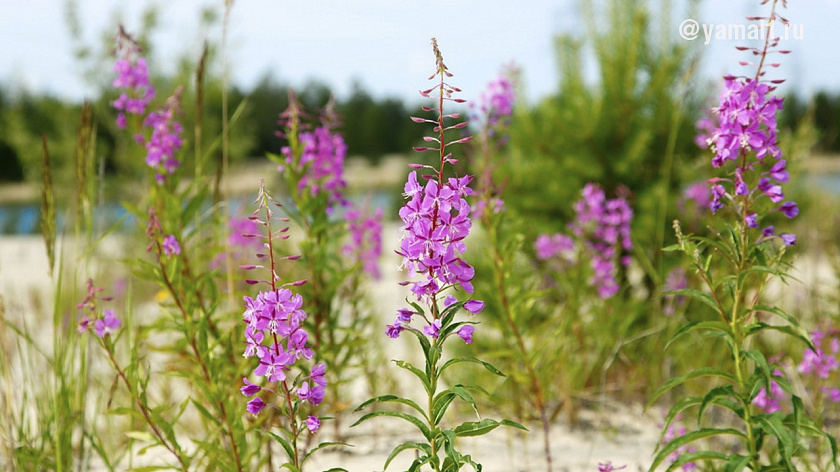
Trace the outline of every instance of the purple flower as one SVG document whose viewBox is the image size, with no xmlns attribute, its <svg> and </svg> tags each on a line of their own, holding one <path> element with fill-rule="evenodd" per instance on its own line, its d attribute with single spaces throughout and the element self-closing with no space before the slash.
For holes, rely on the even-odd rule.
<svg viewBox="0 0 840 472">
<path fill-rule="evenodd" d="M 305 421 L 306 426 L 310 433 L 315 434 L 321 425 L 321 421 L 316 417 L 310 415 Z"/>
<path fill-rule="evenodd" d="M 786 160 L 780 158 L 771 168 L 768 172 L 771 177 L 779 182 L 784 183 L 789 181 L 789 174 L 786 168 Z"/>
<path fill-rule="evenodd" d="M 826 347 L 824 341 L 826 337 L 825 333 L 818 331 L 814 331 L 811 335 L 812 341 L 816 348 L 816 351 L 808 349 L 803 353 L 803 358 L 798 367 L 799 372 L 805 374 L 812 374 L 823 380 L 828 379 L 831 373 L 840 369 L 840 341 L 836 337 Z"/>
<path fill-rule="evenodd" d="M 77 329 L 79 333 L 82 333 L 86 331 L 92 326 L 95 325 L 95 320 L 90 318 L 89 317 L 85 315 L 78 323 L 78 325 Z"/>
<path fill-rule="evenodd" d="M 783 233 L 779 235 L 782 240 L 786 246 L 792 246 L 796 244 L 797 240 L 797 236 L 793 234 L 789 234 Z"/>
<path fill-rule="evenodd" d="M 477 300 L 469 300 L 464 304 L 464 308 L 470 313 L 474 315 L 482 311 L 485 305 L 483 301 Z"/>
<path fill-rule="evenodd" d="M 543 260 L 549 259 L 559 254 L 563 255 L 563 259 L 570 260 L 574 251 L 574 242 L 572 238 L 560 233 L 552 235 L 540 235 L 535 242 L 535 246 L 538 259 Z"/>
<path fill-rule="evenodd" d="M 627 465 L 623 465 L 619 467 L 616 467 L 612 465 L 611 461 L 609 461 L 605 463 L 599 463 L 598 467 L 598 471 L 601 472 L 610 472 L 623 469 L 627 467 Z"/>
<path fill-rule="evenodd" d="M 474 330 L 474 326 L 470 325 L 463 325 L 457 332 L 458 336 L 462 338 L 466 344 L 470 344 L 474 341 L 472 337 Z"/>
<path fill-rule="evenodd" d="M 753 399 L 751 403 L 766 413 L 772 413 L 780 410 L 780 402 L 785 400 L 784 392 L 777 382 L 771 379 L 769 388 L 762 388 Z M 773 375 L 779 377 L 783 377 L 783 373 L 777 369 L 773 371 Z"/>
<path fill-rule="evenodd" d="M 361 212 L 354 210 L 347 211 L 345 215 L 351 238 L 351 243 L 344 246 L 344 252 L 354 256 L 361 264 L 363 270 L 377 281 L 381 276 L 377 262 L 382 251 L 381 235 L 382 231 L 382 209 L 378 208 L 374 216 L 364 217 Z"/>
<path fill-rule="evenodd" d="M 310 132 L 302 132 L 298 137 L 303 150 L 299 159 L 291 154 L 291 148 L 285 147 L 281 150 L 286 159 L 287 166 L 280 170 L 285 172 L 292 168 L 300 175 L 297 187 L 298 192 L 309 192 L 313 194 L 326 193 L 329 203 L 327 211 L 331 213 L 336 206 L 346 206 L 347 202 L 343 196 L 346 185 L 343 174 L 347 147 L 343 138 L 339 133 L 335 133 L 327 126 L 321 126 Z"/>
<path fill-rule="evenodd" d="M 399 321 L 395 321 L 393 325 L 387 325 L 385 331 L 387 336 L 393 339 L 395 339 L 399 337 L 404 328 Z"/>
<path fill-rule="evenodd" d="M 835 403 L 840 403 L 840 388 L 834 387 L 823 386 L 822 391 L 826 393 L 829 400 Z"/>
<path fill-rule="evenodd" d="M 155 95 L 155 91 L 149 81 L 147 64 L 145 58 L 139 55 L 140 49 L 136 42 L 126 34 L 121 33 L 118 37 L 116 50 L 120 56 L 114 63 L 114 71 L 117 75 L 111 86 L 121 92 L 119 97 L 112 102 L 112 107 L 119 112 L 116 121 L 118 127 L 123 130 L 127 124 L 126 114 L 141 116 Z"/>
<path fill-rule="evenodd" d="M 96 335 L 101 338 L 108 334 L 117 330 L 121 326 L 121 322 L 115 315 L 114 311 L 109 309 L 105 309 L 103 318 L 96 320 L 95 327 Z"/>
<path fill-rule="evenodd" d="M 180 95 L 183 89 L 179 87 L 175 92 L 158 111 L 149 113 L 144 120 L 144 127 L 151 130 L 151 136 L 147 139 L 140 134 L 139 141 L 146 149 L 146 164 L 156 172 L 156 179 L 159 184 L 164 182 L 167 176 L 172 174 L 182 164 L 174 157 L 184 143 L 180 136 L 183 131 L 182 125 L 175 119 L 175 115 L 180 112 Z"/>
<path fill-rule="evenodd" d="M 791 219 L 795 217 L 799 214 L 799 210 L 797 205 L 795 202 L 787 201 L 781 205 L 779 209 L 787 218 Z"/>
<path fill-rule="evenodd" d="M 174 255 L 178 255 L 181 251 L 180 246 L 175 236 L 171 235 L 165 236 L 162 246 L 164 254 L 169 256 Z"/>
<path fill-rule="evenodd" d="M 248 402 L 246 408 L 249 413 L 253 415 L 257 415 L 265 408 L 266 404 L 260 397 L 256 397 Z"/>
<path fill-rule="evenodd" d="M 745 224 L 750 228 L 758 228 L 757 215 L 756 213 L 751 213 L 746 216 L 745 220 Z"/>
<path fill-rule="evenodd" d="M 442 327 L 441 320 L 436 318 L 432 323 L 428 325 L 423 328 L 425 334 L 431 337 L 437 339 L 440 335 L 440 331 Z"/>
<path fill-rule="evenodd" d="M 247 397 L 251 397 L 261 391 L 261 386 L 249 382 L 247 378 L 243 378 L 244 386 L 240 388 L 241 393 Z"/>
</svg>

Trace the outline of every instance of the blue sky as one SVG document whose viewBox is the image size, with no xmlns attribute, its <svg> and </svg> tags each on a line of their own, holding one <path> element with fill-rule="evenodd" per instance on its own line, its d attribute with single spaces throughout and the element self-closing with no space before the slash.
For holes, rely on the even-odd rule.
<svg viewBox="0 0 840 472">
<path fill-rule="evenodd" d="M 229 48 L 232 81 L 249 88 L 265 73 L 273 73 L 278 80 L 298 86 L 311 78 L 326 82 L 339 96 L 347 93 L 353 80 L 358 80 L 375 95 L 412 99 L 434 67 L 429 38 L 437 37 L 451 71 L 455 73 L 452 83 L 465 90 L 465 98 L 475 97 L 506 63 L 514 62 L 522 68 L 526 96 L 533 100 L 555 90 L 557 77 L 552 38 L 558 33 L 583 31 L 575 0 L 529 0 L 525 2 L 494 0 L 236 0 L 232 11 Z M 94 93 L 82 78 L 82 68 L 74 62 L 68 29 L 64 20 L 65 0 L 0 0 L 0 80 L 20 88 L 47 92 L 76 100 Z M 789 79 L 789 86 L 809 93 L 819 89 L 840 91 L 840 0 L 791 0 L 785 16 L 802 27 L 802 39 L 791 39 L 786 46 L 795 52 L 782 58 L 781 74 Z M 220 7 L 224 0 L 160 0 L 160 33 L 154 37 L 159 52 L 151 67 L 171 68 L 172 58 L 186 51 L 197 55 L 202 41 L 197 13 L 205 6 Z M 140 13 L 150 0 L 77 0 L 87 42 L 93 44 L 119 17 L 130 31 L 138 28 Z M 766 13 L 757 0 L 704 0 L 697 19 L 702 25 L 745 23 L 744 16 Z M 710 79 L 737 70 L 736 62 L 746 57 L 733 48 L 745 41 L 714 39 L 703 48 L 704 59 L 702 73 Z M 672 16 L 676 36 L 678 24 L 686 18 L 685 3 L 678 1 Z M 217 27 L 206 33 L 218 38 L 221 30 Z M 660 0 L 648 1 L 654 8 Z"/>
</svg>

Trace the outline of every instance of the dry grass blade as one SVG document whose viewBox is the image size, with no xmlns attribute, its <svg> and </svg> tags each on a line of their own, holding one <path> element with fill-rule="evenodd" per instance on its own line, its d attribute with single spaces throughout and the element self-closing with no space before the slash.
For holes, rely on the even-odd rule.
<svg viewBox="0 0 840 472">
<path fill-rule="evenodd" d="M 40 225 L 46 248 L 48 259 L 48 274 L 52 276 L 54 266 L 55 254 L 56 228 L 54 188 L 52 182 L 50 158 L 48 148 L 46 136 L 42 134 L 42 163 L 43 185 L 41 195 L 41 210 Z"/>
</svg>

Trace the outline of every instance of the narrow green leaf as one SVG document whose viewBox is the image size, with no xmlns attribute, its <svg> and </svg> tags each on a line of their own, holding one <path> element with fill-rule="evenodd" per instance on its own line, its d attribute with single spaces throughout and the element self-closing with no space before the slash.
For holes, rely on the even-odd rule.
<svg viewBox="0 0 840 472">
<path fill-rule="evenodd" d="M 727 402 L 720 402 L 719 399 L 736 399 L 738 398 L 732 386 L 730 385 L 714 387 L 708 392 L 704 396 L 699 408 L 698 413 L 698 425 L 705 410 L 709 404 L 715 404 L 724 406 L 728 408 L 735 403 Z"/>
<path fill-rule="evenodd" d="M 655 392 L 647 404 L 646 408 L 648 408 L 663 394 L 669 390 L 678 386 L 690 380 L 700 377 L 710 376 L 723 378 L 731 382 L 735 382 L 736 380 L 734 376 L 720 369 L 709 367 L 705 368 L 697 369 L 684 376 L 677 377 L 670 380 Z"/>
<path fill-rule="evenodd" d="M 486 434 L 498 427 L 500 424 L 498 421 L 490 419 L 484 419 L 477 422 L 466 422 L 458 426 L 452 430 L 458 437 L 465 437 L 478 436 Z"/>
<path fill-rule="evenodd" d="M 402 368 L 407 370 L 411 372 L 419 378 L 425 389 L 428 394 L 431 395 L 431 386 L 429 378 L 426 373 L 415 367 L 411 364 L 405 361 L 399 360 L 394 360 L 395 364 Z"/>
<path fill-rule="evenodd" d="M 415 442 L 405 442 L 395 447 L 391 452 L 385 462 L 383 469 L 387 469 L 392 460 L 399 454 L 404 451 L 410 449 L 415 449 L 424 453 L 427 455 L 431 455 L 431 448 L 428 444 Z"/>
<path fill-rule="evenodd" d="M 670 472 L 686 464 L 693 463 L 703 460 L 725 460 L 729 457 L 724 453 L 713 451 L 698 451 L 694 452 L 687 452 L 679 455 L 679 457 L 672 463 L 669 466 L 666 470 L 666 472 Z"/>
<path fill-rule="evenodd" d="M 376 411 L 366 414 L 354 423 L 351 427 L 355 426 L 374 417 L 385 416 L 393 417 L 402 419 L 416 426 L 428 441 L 431 441 L 431 432 L 423 421 L 415 417 L 405 413 L 385 410 Z"/>
<path fill-rule="evenodd" d="M 720 313 L 721 309 L 710 294 L 694 289 L 681 289 L 677 290 L 669 290 L 662 293 L 664 295 L 681 295 L 696 299 L 711 307 L 716 312 Z"/>
<path fill-rule="evenodd" d="M 794 442 L 789 430 L 785 427 L 782 421 L 781 414 L 777 413 L 757 415 L 753 419 L 759 423 L 777 439 L 778 451 L 782 459 L 788 466 L 792 467 L 791 458 L 794 448 Z"/>
<path fill-rule="evenodd" d="M 452 365 L 459 363 L 466 362 L 476 363 L 482 365 L 490 372 L 496 375 L 504 377 L 506 375 L 496 368 L 491 364 L 487 362 L 471 357 L 462 357 L 458 358 L 454 358 L 449 360 L 441 366 L 439 372 L 443 372 L 444 370 Z"/>
<path fill-rule="evenodd" d="M 409 406 L 422 414 L 425 420 L 426 419 L 425 412 L 417 403 L 409 399 L 407 399 L 394 395 L 384 395 L 372 398 L 364 402 L 355 409 L 354 412 L 358 412 L 375 403 L 386 402 L 401 403 Z"/>
<path fill-rule="evenodd" d="M 148 432 L 144 431 L 130 431 L 125 433 L 125 436 L 137 440 L 149 443 L 159 444 L 159 440 L 155 436 Z"/>
<path fill-rule="evenodd" d="M 721 333 L 724 337 L 734 343 L 734 337 L 729 326 L 723 322 L 717 321 L 698 321 L 685 324 L 673 335 L 664 348 L 667 350 L 670 345 L 676 340 L 682 336 L 696 330 L 710 330 Z"/>
<path fill-rule="evenodd" d="M 725 466 L 723 472 L 740 472 L 744 470 L 748 465 L 750 461 L 750 457 L 741 455 L 734 454 L 729 456 L 728 461 Z"/>
<path fill-rule="evenodd" d="M 267 434 L 273 438 L 279 443 L 286 453 L 289 460 L 293 459 L 295 455 L 294 451 L 291 445 L 287 439 L 274 432 L 259 429 L 258 431 L 263 434 Z"/>
<path fill-rule="evenodd" d="M 703 428 L 676 438 L 666 444 L 656 455 L 652 464 L 649 469 L 650 472 L 654 471 L 669 455 L 681 447 L 691 443 L 695 441 L 709 437 L 723 435 L 734 435 L 746 440 L 744 433 L 731 428 L 720 429 L 716 428 Z"/>
<path fill-rule="evenodd" d="M 341 446 L 348 447 L 353 447 L 352 445 L 344 442 L 322 442 L 307 452 L 301 461 L 300 465 L 303 467 L 304 463 L 317 451 L 325 448 L 332 447 L 337 447 Z"/>
</svg>

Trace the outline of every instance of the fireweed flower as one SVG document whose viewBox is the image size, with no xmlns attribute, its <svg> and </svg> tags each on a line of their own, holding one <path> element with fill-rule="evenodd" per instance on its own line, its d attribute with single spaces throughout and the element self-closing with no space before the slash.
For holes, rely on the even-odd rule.
<svg viewBox="0 0 840 472">
<path fill-rule="evenodd" d="M 453 119 L 459 115 L 444 115 L 443 106 L 445 100 L 463 104 L 463 99 L 452 98 L 458 89 L 444 82 L 443 77 L 450 77 L 436 44 L 433 39 L 438 71 L 432 78 L 440 74 L 441 82 L 428 90 L 421 91 L 422 96 L 429 97 L 436 88 L 440 94 L 437 108 L 423 107 L 427 111 L 436 111 L 440 114 L 437 120 L 415 117 L 411 117 L 414 122 L 434 124 L 437 137 L 425 137 L 426 142 L 435 143 L 437 147 L 416 147 L 415 152 L 436 151 L 440 157 L 438 166 L 411 164 L 412 169 L 424 169 L 433 171 L 419 177 L 416 170 L 409 173 L 404 189 L 405 203 L 398 213 L 402 221 L 400 248 L 395 252 L 403 258 L 400 268 L 406 268 L 410 277 L 420 276 L 420 280 L 406 282 L 416 299 L 430 308 L 432 319 L 427 319 L 423 332 L 433 338 L 438 338 L 442 327 L 438 303 L 444 292 L 451 290 L 473 294 L 472 279 L 476 271 L 461 257 L 466 251 L 465 240 L 472 226 L 471 208 L 466 198 L 474 193 L 469 185 L 473 177 L 469 176 L 444 178 L 444 165 L 457 162 L 445 149 L 449 146 L 470 141 L 469 135 L 446 144 L 444 136 L 445 131 L 465 129 L 465 121 L 445 127 L 444 118 Z M 392 338 L 397 338 L 411 320 L 408 309 L 402 309 L 393 325 L 387 325 L 386 334 Z M 469 301 L 469 308 L 465 307 L 472 315 L 478 313 L 484 305 L 477 301 Z M 465 333 L 464 340 L 472 338 Z"/>
<path fill-rule="evenodd" d="M 165 255 L 178 255 L 181 251 L 180 246 L 175 236 L 171 235 L 164 236 L 162 247 Z"/>
<path fill-rule="evenodd" d="M 149 81 L 147 64 L 145 58 L 140 55 L 141 49 L 138 43 L 121 28 L 117 37 L 115 50 L 118 57 L 114 64 L 114 71 L 118 76 L 113 80 L 112 85 L 120 94 L 118 98 L 112 102 L 112 107 L 119 112 L 116 121 L 119 128 L 124 129 L 127 124 L 126 114 L 140 116 L 145 113 L 146 108 L 154 97 L 155 91 Z"/>
<path fill-rule="evenodd" d="M 776 87 L 751 78 L 739 78 L 727 76 L 719 105 L 712 109 L 712 118 L 703 118 L 697 127 L 701 132 L 698 136 L 698 143 L 704 143 L 715 153 L 711 163 L 714 168 L 720 168 L 728 161 L 735 161 L 737 165 L 732 174 L 733 178 L 715 178 L 710 180 L 712 198 L 708 207 L 715 213 L 725 207 L 741 216 L 743 223 L 749 228 L 758 228 L 761 217 L 769 210 L 778 210 L 788 218 L 795 218 L 800 212 L 795 202 L 787 201 L 781 184 L 789 181 L 789 173 L 777 143 L 777 131 L 776 112 L 782 108 L 783 98 L 771 95 Z M 795 235 L 775 235 L 764 232 L 762 241 L 778 237 L 787 246 L 795 244 Z M 754 160 L 747 158 L 754 154 Z"/>
<path fill-rule="evenodd" d="M 301 132 L 298 138 L 303 149 L 299 160 L 294 156 L 290 147 L 286 146 L 281 150 L 286 162 L 286 166 L 280 168 L 281 173 L 285 171 L 287 167 L 292 167 L 300 176 L 297 191 L 302 192 L 306 191 L 314 194 L 327 193 L 329 202 L 327 211 L 332 212 L 336 206 L 346 206 L 347 202 L 343 196 L 346 185 L 343 174 L 347 147 L 341 134 L 332 131 L 329 126 L 323 125 L 310 132 Z"/>
<path fill-rule="evenodd" d="M 182 164 L 174 157 L 184 143 L 180 135 L 183 131 L 182 125 L 174 118 L 180 111 L 180 96 L 183 90 L 180 86 L 159 110 L 150 113 L 143 122 L 144 127 L 151 130 L 149 138 L 142 135 L 137 137 L 138 142 L 145 147 L 147 153 L 145 161 L 148 166 L 156 172 L 155 178 L 160 185 L 165 181 L 167 176 L 172 174 Z"/>
<path fill-rule="evenodd" d="M 346 211 L 345 216 L 350 234 L 351 242 L 344 246 L 345 254 L 353 256 L 361 265 L 363 270 L 377 281 L 381 276 L 378 265 L 378 260 L 382 250 L 381 234 L 382 230 L 382 211 L 380 207 L 373 216 L 364 216 L 361 211 L 354 209 Z"/>
<path fill-rule="evenodd" d="M 285 237 L 284 230 L 272 232 L 271 221 L 273 214 L 270 205 L 275 203 L 261 182 L 259 196 L 256 202 L 259 206 L 251 216 L 251 220 L 266 227 L 266 236 L 260 236 L 264 241 L 264 251 L 269 260 L 267 267 L 251 266 L 247 269 L 263 268 L 267 270 L 270 280 L 249 281 L 253 284 L 264 283 L 270 287 L 258 293 L 256 298 L 244 297 L 245 308 L 242 317 L 246 325 L 244 357 L 249 358 L 256 357 L 258 362 L 252 374 L 257 377 L 265 377 L 267 382 L 281 384 L 274 394 L 280 397 L 281 409 L 293 422 L 296 408 L 290 410 L 293 400 L 318 405 L 323 400 L 326 384 L 324 363 L 318 363 L 311 368 L 308 376 L 293 376 L 288 373 L 302 360 L 312 359 L 314 352 L 307 346 L 308 334 L 302 326 L 307 315 L 303 308 L 303 298 L 288 288 L 302 285 L 302 281 L 279 285 L 280 278 L 274 270 L 276 260 L 273 247 L 273 238 Z M 258 415 L 268 404 L 262 398 L 257 397 L 248 402 L 246 409 L 250 414 Z M 245 396 L 253 396 L 263 390 L 275 391 L 254 385 L 246 377 L 240 390 Z M 320 423 L 310 417 L 305 423 L 312 434 L 317 430 Z M 248 237 L 255 237 L 254 233 L 248 232 Z M 284 259 L 297 259 L 294 255 Z M 305 371 L 304 366 L 297 367 Z"/>
<path fill-rule="evenodd" d="M 817 350 L 806 349 L 803 355 L 802 361 L 798 364 L 798 371 L 803 374 L 810 374 L 824 380 L 829 378 L 832 372 L 840 370 L 840 333 L 835 333 L 833 337 L 827 335 L 823 332 L 818 330 L 811 333 L 811 339 Z"/>
<path fill-rule="evenodd" d="M 477 105 L 470 104 L 470 121 L 479 126 L 472 152 L 468 154 L 477 177 L 475 186 L 476 200 L 472 207 L 474 218 L 487 223 L 491 217 L 505 211 L 505 203 L 500 197 L 501 190 L 493 178 L 493 173 L 499 162 L 496 153 L 502 149 L 508 138 L 507 131 L 513 112 L 515 101 L 515 85 L 519 72 L 515 65 L 507 67 L 497 78 L 490 82 L 480 96 Z"/>
<path fill-rule="evenodd" d="M 84 313 L 81 319 L 78 323 L 77 329 L 79 333 L 83 333 L 92 327 L 97 337 L 101 338 L 114 332 L 121 327 L 121 320 L 117 318 L 114 311 L 110 309 L 106 309 L 100 314 L 97 308 L 97 301 L 110 301 L 112 297 L 102 297 L 98 295 L 104 289 L 94 286 L 92 279 L 88 279 L 87 284 L 87 294 L 84 300 L 75 306 L 77 309 L 81 309 Z"/>
<path fill-rule="evenodd" d="M 629 258 L 622 255 L 633 247 L 630 230 L 633 214 L 629 204 L 623 197 L 607 199 L 603 190 L 598 185 L 590 183 L 583 188 L 582 199 L 574 204 L 576 218 L 569 226 L 574 236 L 583 243 L 593 274 L 590 282 L 597 290 L 601 298 L 606 299 L 615 295 L 620 288 L 616 279 L 619 263 L 625 266 L 629 264 Z M 550 259 L 559 254 L 565 262 L 573 262 L 574 239 L 560 233 L 551 236 L 545 235 L 539 236 L 535 243 L 538 258 L 542 260 Z"/>
</svg>

